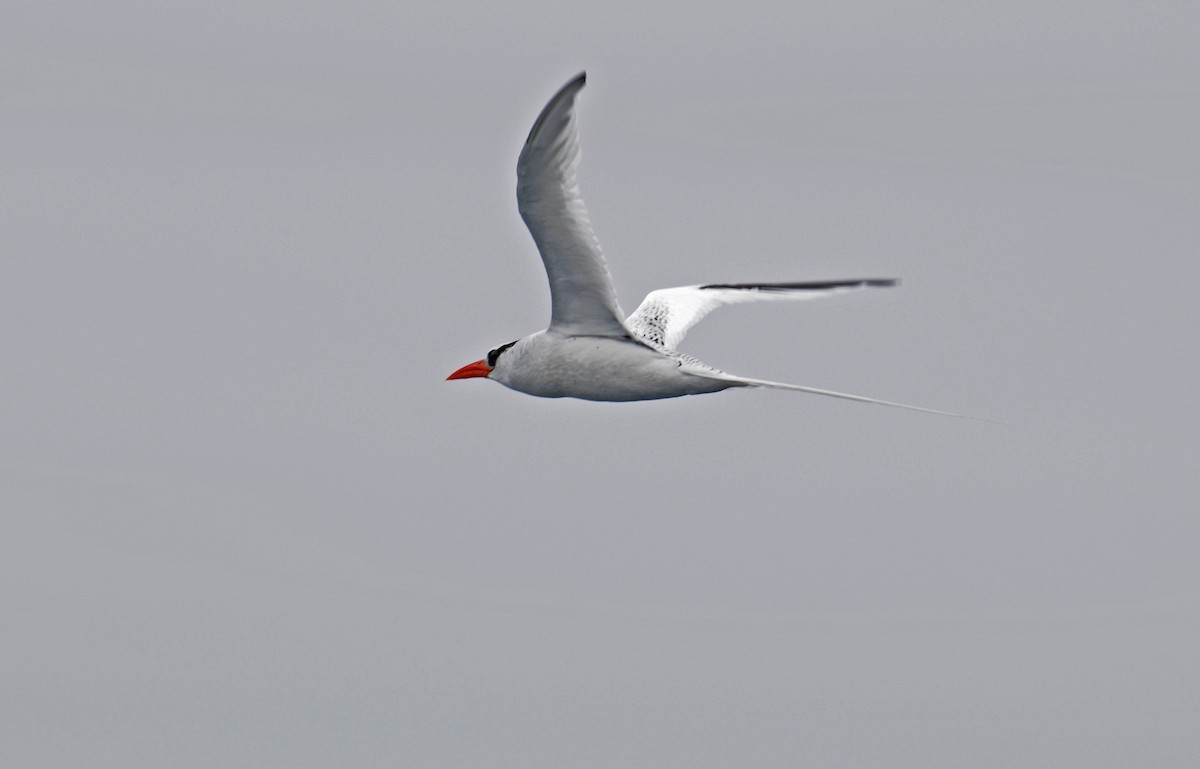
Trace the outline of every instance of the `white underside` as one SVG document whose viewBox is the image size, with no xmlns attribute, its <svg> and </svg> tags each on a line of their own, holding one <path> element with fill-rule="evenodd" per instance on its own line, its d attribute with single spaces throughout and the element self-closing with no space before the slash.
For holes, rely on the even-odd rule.
<svg viewBox="0 0 1200 769">
<path fill-rule="evenodd" d="M 693 394 L 708 393 L 749 384 L 728 374 L 692 364 L 685 357 L 666 354 L 633 340 L 594 336 L 567 336 L 544 331 L 524 338 L 502 355 L 490 377 L 515 390 L 540 397 L 567 397 L 603 401 L 627 401 L 670 398 Z"/>
<path fill-rule="evenodd" d="M 599 401 L 631 401 L 660 399 L 715 392 L 735 387 L 760 387 L 798 391 L 861 402 L 958 417 L 963 415 L 818 388 L 736 376 L 712 367 L 687 355 L 657 349 L 629 338 L 565 335 L 546 330 L 524 337 L 502 353 L 489 377 L 517 391 L 541 397 L 569 397 Z"/>
</svg>

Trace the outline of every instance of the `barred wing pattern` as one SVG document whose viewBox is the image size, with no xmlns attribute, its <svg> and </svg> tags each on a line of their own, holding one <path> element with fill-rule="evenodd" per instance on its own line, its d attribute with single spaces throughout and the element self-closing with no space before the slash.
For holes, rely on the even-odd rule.
<svg viewBox="0 0 1200 769">
<path fill-rule="evenodd" d="M 827 296 L 866 287 L 890 287 L 899 284 L 895 279 L 857 279 L 839 281 L 743 284 L 712 284 L 661 289 L 649 293 L 641 304 L 626 321 L 626 326 L 638 339 L 655 348 L 674 351 L 684 338 L 688 330 L 713 310 L 723 305 L 759 301 L 804 300 Z"/>
</svg>

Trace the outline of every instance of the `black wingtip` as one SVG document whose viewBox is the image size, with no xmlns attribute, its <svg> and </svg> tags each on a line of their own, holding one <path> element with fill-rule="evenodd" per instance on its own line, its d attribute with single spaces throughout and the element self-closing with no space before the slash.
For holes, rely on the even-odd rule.
<svg viewBox="0 0 1200 769">
<path fill-rule="evenodd" d="M 539 130 L 556 103 L 567 93 L 580 90 L 586 83 L 586 71 L 582 71 L 561 87 L 547 103 L 535 121 L 525 141 L 526 146 L 531 144 Z"/>
<path fill-rule="evenodd" d="M 894 287 L 900 283 L 899 279 L 850 279 L 852 280 L 776 283 L 707 284 L 700 287 L 702 289 L 722 289 L 745 290 L 777 291 L 798 290 L 812 290 L 816 291 L 850 287 Z"/>
<path fill-rule="evenodd" d="M 560 88 L 550 100 L 551 103 L 558 99 L 563 94 L 570 91 L 576 91 L 582 88 L 586 83 L 586 71 L 582 71 L 571 79 Z"/>
</svg>

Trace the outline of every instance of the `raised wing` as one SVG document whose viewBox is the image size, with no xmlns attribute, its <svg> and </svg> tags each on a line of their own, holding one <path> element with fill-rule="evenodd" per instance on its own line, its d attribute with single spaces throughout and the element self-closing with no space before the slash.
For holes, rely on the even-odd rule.
<svg viewBox="0 0 1200 769">
<path fill-rule="evenodd" d="M 748 284 L 713 284 L 662 289 L 650 292 L 637 309 L 626 321 L 626 326 L 639 340 L 658 348 L 674 351 L 688 330 L 714 309 L 723 305 L 756 301 L 811 299 L 866 287 L 888 287 L 897 285 L 898 281 L 893 279 L 856 279 L 840 281 Z"/>
<path fill-rule="evenodd" d="M 572 335 L 627 336 L 609 273 L 579 192 L 576 174 L 580 157 L 575 100 L 587 80 L 584 72 L 567 84 L 550 100 L 536 120 L 521 152 L 517 167 L 517 190 L 518 208 L 539 249 L 549 280 L 552 308 L 550 330 Z"/>
</svg>

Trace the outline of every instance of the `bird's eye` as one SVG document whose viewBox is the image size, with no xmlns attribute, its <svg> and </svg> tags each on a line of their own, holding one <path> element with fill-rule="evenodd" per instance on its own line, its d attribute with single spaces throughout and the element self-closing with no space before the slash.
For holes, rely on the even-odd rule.
<svg viewBox="0 0 1200 769">
<path fill-rule="evenodd" d="M 517 340 L 503 345 L 490 351 L 487 356 L 487 365 L 494 368 L 497 360 L 501 353 L 516 344 Z"/>
</svg>

